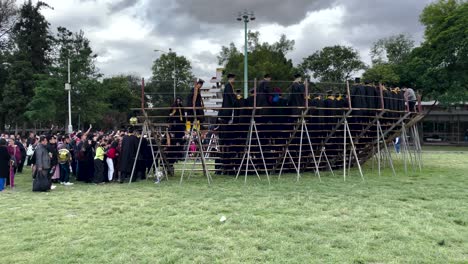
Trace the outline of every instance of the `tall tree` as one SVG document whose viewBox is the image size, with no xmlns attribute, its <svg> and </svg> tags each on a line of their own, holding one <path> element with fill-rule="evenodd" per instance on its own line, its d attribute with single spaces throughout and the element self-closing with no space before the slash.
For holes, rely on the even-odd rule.
<svg viewBox="0 0 468 264">
<path fill-rule="evenodd" d="M 17 16 L 17 10 L 15 2 L 15 0 L 0 0 L 0 50 L 4 50 L 7 45 L 9 42 L 9 36 L 12 30 L 16 20 Z"/>
<path fill-rule="evenodd" d="M 428 5 L 423 11 L 420 17 L 420 21 L 425 25 L 425 40 L 420 47 L 414 49 L 407 63 L 407 72 L 413 72 L 404 77 L 406 81 L 422 89 L 425 95 L 447 103 L 457 103 L 468 100 L 468 33 L 467 29 L 468 21 L 468 1 L 446 0 L 440 0 Z M 415 73 L 413 69 L 417 70 Z"/>
<path fill-rule="evenodd" d="M 399 64 L 404 62 L 404 61 L 409 55 L 414 47 L 414 41 L 408 36 L 404 34 L 400 34 L 393 36 L 389 37 L 380 39 L 373 44 L 370 54 L 372 59 L 372 64 L 384 64 L 382 63 Z"/>
<path fill-rule="evenodd" d="M 14 43 L 14 49 L 11 59 L 9 79 L 3 90 L 3 97 L 2 108 L 6 110 L 7 114 L 7 118 L 12 124 L 25 123 L 26 120 L 24 114 L 26 110 L 26 106 L 30 99 L 34 96 L 35 76 L 39 74 L 48 74 L 50 64 L 51 36 L 49 33 L 49 24 L 40 12 L 43 7 L 49 7 L 47 4 L 40 1 L 33 5 L 31 0 L 22 5 L 19 11 L 19 17 L 11 32 L 11 38 Z"/>
<path fill-rule="evenodd" d="M 297 71 L 291 60 L 286 58 L 286 54 L 294 48 L 295 40 L 290 40 L 283 34 L 278 41 L 272 44 L 266 42 L 262 43 L 259 42 L 260 33 L 249 31 L 248 34 L 248 61 L 249 79 L 262 78 L 264 74 L 268 73 L 272 75 L 273 79 L 278 80 L 289 81 L 283 83 L 275 83 L 275 85 L 284 88 L 290 84 L 289 82 L 296 71 Z M 218 63 L 224 66 L 226 73 L 233 73 L 237 75 L 238 80 L 243 80 L 244 72 L 244 55 L 232 42 L 228 47 L 223 46 L 218 56 Z"/>
<path fill-rule="evenodd" d="M 187 58 L 183 56 L 178 56 L 175 52 L 162 54 L 158 59 L 154 61 L 152 68 L 152 74 L 151 82 L 148 83 L 146 91 L 151 92 L 150 100 L 153 105 L 162 106 L 167 106 L 171 105 L 173 101 L 174 81 L 175 76 L 176 90 L 176 95 L 181 97 L 184 99 L 189 92 L 192 85 L 194 77 L 191 64 Z M 175 74 L 173 73 L 175 68 Z"/>
<path fill-rule="evenodd" d="M 72 88 L 71 92 L 72 100 L 72 119 L 76 120 L 79 119 L 83 122 L 93 123 L 101 119 L 107 109 L 104 90 L 100 89 L 101 83 L 97 80 L 101 76 L 97 70 L 94 63 L 97 55 L 93 53 L 89 40 L 85 37 L 83 32 L 74 33 L 62 27 L 59 27 L 54 43 L 54 50 L 57 52 L 53 58 L 53 63 L 50 69 L 50 74 L 44 75 L 38 75 L 38 80 L 35 89 L 35 94 L 28 106 L 27 116 L 31 119 L 40 121 L 49 122 L 53 121 L 64 124 L 67 120 L 68 115 L 66 109 L 67 93 L 64 89 L 64 84 L 68 82 L 68 59 L 70 59 L 71 79 Z"/>
<path fill-rule="evenodd" d="M 104 79 L 101 87 L 105 92 L 105 97 L 106 103 L 110 106 L 104 116 L 102 126 L 116 129 L 127 123 L 131 115 L 131 108 L 136 108 L 140 106 L 139 89 L 140 89 L 139 78 L 135 76 L 124 76 L 122 75 Z"/>
<path fill-rule="evenodd" d="M 45 18 L 39 11 L 43 8 L 51 8 L 49 5 L 39 0 L 35 5 L 32 4 L 32 0 L 30 0 L 22 5 L 19 12 L 19 18 L 13 29 L 12 34 L 13 39 L 17 48 L 16 54 L 23 56 L 30 61 L 35 74 L 43 73 L 47 73 L 51 60 L 49 54 L 51 50 L 52 42 L 52 36 L 49 32 L 49 24 Z"/>
<path fill-rule="evenodd" d="M 350 47 L 336 45 L 334 46 L 326 47 L 321 50 L 316 52 L 303 60 L 300 68 L 307 73 L 311 72 L 313 77 L 318 79 L 322 82 L 343 82 L 350 78 L 353 73 L 366 68 L 365 64 L 361 60 L 357 51 Z"/>
<path fill-rule="evenodd" d="M 380 82 L 386 84 L 396 84 L 400 81 L 400 77 L 397 73 L 395 69 L 394 65 L 387 63 L 380 63 L 373 65 L 373 67 L 366 70 L 362 76 L 364 80 L 374 82 Z"/>
<path fill-rule="evenodd" d="M 33 68 L 30 62 L 27 58 L 21 59 L 18 56 L 17 59 L 14 63 L 10 65 L 9 72 L 9 79 L 3 91 L 3 99 L 2 108 L 6 115 L 6 121 L 11 125 L 17 125 L 24 121 L 23 116 L 26 110 L 26 106 L 31 97 L 32 90 L 34 86 L 34 75 Z"/>
<path fill-rule="evenodd" d="M 3 102 L 3 91 L 5 90 L 6 86 L 9 76 L 8 65 L 5 59 L 5 56 L 3 52 L 0 52 L 0 102 Z M 4 131 L 3 130 L 5 126 L 6 116 L 6 109 L 4 109 L 3 104 L 0 104 L 0 131 Z"/>
<path fill-rule="evenodd" d="M 409 36 L 402 34 L 380 39 L 375 42 L 372 47 L 370 53 L 372 60 L 372 67 L 367 69 L 363 76 L 365 80 L 398 85 L 401 79 L 399 75 L 404 74 L 403 65 L 409 57 L 414 46 L 414 41 Z"/>
</svg>

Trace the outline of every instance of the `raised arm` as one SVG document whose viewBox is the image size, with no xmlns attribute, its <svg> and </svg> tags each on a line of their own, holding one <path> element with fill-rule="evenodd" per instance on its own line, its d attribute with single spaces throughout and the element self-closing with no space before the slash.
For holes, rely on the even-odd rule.
<svg viewBox="0 0 468 264">
<path fill-rule="evenodd" d="M 86 137 L 88 135 L 92 128 L 92 127 L 91 123 L 90 126 L 86 132 L 84 134 Z"/>
</svg>

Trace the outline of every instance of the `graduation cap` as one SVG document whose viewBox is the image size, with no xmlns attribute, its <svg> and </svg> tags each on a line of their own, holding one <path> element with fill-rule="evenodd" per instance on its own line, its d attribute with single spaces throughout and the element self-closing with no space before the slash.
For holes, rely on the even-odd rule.
<svg viewBox="0 0 468 264">
<path fill-rule="evenodd" d="M 229 73 L 227 76 L 228 79 L 233 78 L 237 77 L 236 76 L 235 74 Z"/>
<path fill-rule="evenodd" d="M 294 78 L 298 78 L 302 77 L 301 74 L 297 73 L 295 75 L 294 73 Z"/>
<path fill-rule="evenodd" d="M 357 78 L 359 77 L 355 78 L 355 83 L 360 83 L 361 82 L 361 78 Z"/>
<path fill-rule="evenodd" d="M 266 74 L 265 73 L 264 78 L 271 78 L 271 75 L 270 74 Z"/>
</svg>

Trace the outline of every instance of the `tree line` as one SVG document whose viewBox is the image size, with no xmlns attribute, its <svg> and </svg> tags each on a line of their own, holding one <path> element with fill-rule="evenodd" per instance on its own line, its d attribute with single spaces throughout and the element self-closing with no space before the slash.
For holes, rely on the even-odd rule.
<svg viewBox="0 0 468 264">
<path fill-rule="evenodd" d="M 40 11 L 52 7 L 41 1 L 34 3 L 30 0 L 18 7 L 15 0 L 0 0 L 0 131 L 7 127 L 44 127 L 53 124 L 66 126 L 67 120 L 67 93 L 63 85 L 68 82 L 67 62 L 71 61 L 72 107 L 72 119 L 75 126 L 96 123 L 102 128 L 117 128 L 127 123 L 129 117 L 134 114 L 130 109 L 140 107 L 140 95 L 141 77 L 133 75 L 123 75 L 104 77 L 95 66 L 97 55 L 92 49 L 89 40 L 83 31 L 73 32 L 64 27 L 52 28 Z M 406 85 L 421 90 L 426 99 L 435 99 L 448 103 L 464 102 L 468 96 L 468 30 L 468 2 L 458 0 L 439 0 L 428 5 L 420 15 L 420 21 L 425 27 L 424 41 L 416 48 L 411 36 L 401 34 L 377 40 L 371 46 L 371 65 L 366 65 L 353 47 L 340 45 L 325 47 L 304 58 L 301 63 L 294 65 L 291 59 L 287 59 L 287 54 L 294 49 L 295 42 L 284 35 L 275 43 L 260 43 L 260 32 L 248 32 L 249 79 L 260 78 L 268 72 L 278 80 L 290 80 L 296 72 L 316 82 L 342 82 L 362 75 L 363 80 L 399 86 Z M 147 105 L 166 106 L 172 102 L 174 79 L 177 94 L 184 98 L 189 91 L 194 78 L 190 61 L 185 57 L 169 51 L 154 61 L 152 68 L 152 78 L 146 83 Z M 243 80 L 243 52 L 232 43 L 222 47 L 218 55 L 218 63 L 224 66 L 225 71 L 236 74 L 239 80 Z"/>
</svg>

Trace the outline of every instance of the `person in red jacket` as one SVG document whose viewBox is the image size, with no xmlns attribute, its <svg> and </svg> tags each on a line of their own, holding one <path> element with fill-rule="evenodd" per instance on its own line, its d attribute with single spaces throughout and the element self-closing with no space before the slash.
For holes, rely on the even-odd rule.
<svg viewBox="0 0 468 264">
<path fill-rule="evenodd" d="M 118 142 L 114 141 L 110 146 L 107 151 L 107 156 L 106 161 L 108 168 L 108 178 L 109 182 L 112 182 L 114 173 L 114 160 L 116 157 L 116 149 L 118 145 Z"/>
</svg>

